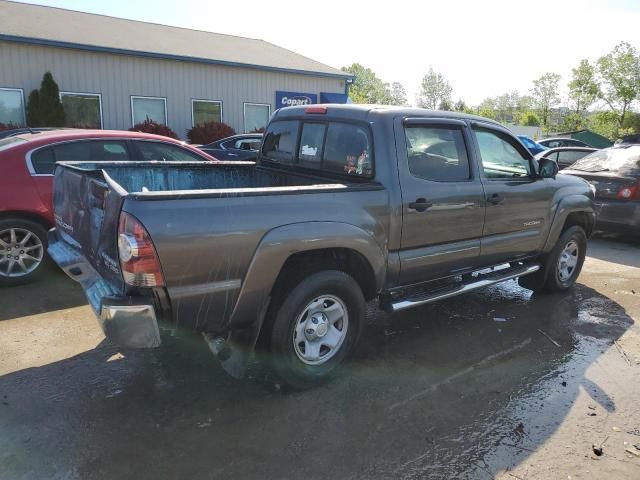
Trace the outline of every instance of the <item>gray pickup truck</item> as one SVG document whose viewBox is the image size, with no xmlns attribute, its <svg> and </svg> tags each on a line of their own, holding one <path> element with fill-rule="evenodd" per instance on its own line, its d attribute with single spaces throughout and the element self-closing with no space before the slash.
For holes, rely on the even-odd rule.
<svg viewBox="0 0 640 480">
<path fill-rule="evenodd" d="M 327 377 L 354 348 L 364 326 L 365 303 L 376 298 L 383 309 L 394 313 L 516 277 L 525 289 L 559 291 L 571 288 L 580 272 L 595 218 L 592 187 L 582 179 L 557 174 L 558 168 L 552 160 L 535 161 L 523 145 L 504 127 L 488 119 L 456 113 L 380 106 L 328 105 L 284 108 L 275 112 L 266 131 L 257 162 L 208 164 L 190 163 L 61 163 L 56 170 L 54 192 L 56 228 L 50 232 L 49 251 L 55 262 L 82 285 L 108 338 L 125 347 L 153 347 L 161 344 L 158 323 L 201 332 L 228 372 L 240 377 L 253 350 L 260 347 L 284 381 L 296 387 L 306 387 Z"/>
</svg>

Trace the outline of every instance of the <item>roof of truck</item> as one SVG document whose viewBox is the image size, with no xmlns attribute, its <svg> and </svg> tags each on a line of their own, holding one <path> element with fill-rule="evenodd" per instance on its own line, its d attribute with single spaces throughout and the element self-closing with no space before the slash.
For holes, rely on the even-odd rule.
<svg viewBox="0 0 640 480">
<path fill-rule="evenodd" d="M 363 119 L 374 113 L 378 115 L 385 115 L 394 116 L 401 115 L 409 117 L 413 116 L 420 117 L 458 119 L 480 121 L 500 126 L 503 126 L 494 120 L 479 116 L 455 111 L 432 110 L 414 107 L 382 105 L 370 104 L 323 104 L 321 105 L 311 105 L 295 106 L 282 108 L 277 111 L 276 116 L 281 117 L 286 117 L 303 116 L 308 113 L 305 111 L 310 107 L 327 107 L 327 113 L 336 113 Z"/>
</svg>

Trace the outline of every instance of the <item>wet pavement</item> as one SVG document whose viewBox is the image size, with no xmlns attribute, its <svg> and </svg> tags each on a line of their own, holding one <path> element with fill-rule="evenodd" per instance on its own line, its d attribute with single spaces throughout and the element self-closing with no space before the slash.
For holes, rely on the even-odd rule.
<svg viewBox="0 0 640 480">
<path fill-rule="evenodd" d="M 227 377 L 198 336 L 165 337 L 164 349 L 126 352 L 107 345 L 78 287 L 57 271 L 38 284 L 0 290 L 0 480 L 27 479 L 311 478 L 517 478 L 640 478 L 640 458 L 624 452 L 640 438 L 640 247 L 615 240 L 594 240 L 578 286 L 569 294 L 537 296 L 511 282 L 390 317 L 373 311 L 356 354 L 336 379 L 311 391 L 286 392 L 259 362 L 252 365 L 248 380 L 238 381 Z M 604 456 L 594 456 L 590 445 L 603 443 Z"/>
</svg>

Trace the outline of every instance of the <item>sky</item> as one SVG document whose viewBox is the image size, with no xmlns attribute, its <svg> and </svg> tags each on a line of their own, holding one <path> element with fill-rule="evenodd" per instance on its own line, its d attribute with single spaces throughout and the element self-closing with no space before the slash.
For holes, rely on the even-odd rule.
<svg viewBox="0 0 640 480">
<path fill-rule="evenodd" d="M 461 98 L 469 105 L 477 105 L 485 98 L 514 90 L 528 94 L 533 80 L 547 72 L 562 74 L 563 95 L 573 67 L 583 58 L 594 60 L 610 51 L 619 41 L 626 41 L 640 49 L 640 0 L 537 0 L 528 2 L 495 0 L 393 1 L 321 0 L 317 1 L 271 0 L 210 1 L 196 0 L 107 0 L 34 0 L 27 2 L 208 31 L 263 39 L 337 68 L 357 62 L 374 70 L 386 82 L 400 81 L 405 87 L 413 104 L 423 75 L 432 67 L 446 77 L 453 87 L 453 100 Z"/>
</svg>

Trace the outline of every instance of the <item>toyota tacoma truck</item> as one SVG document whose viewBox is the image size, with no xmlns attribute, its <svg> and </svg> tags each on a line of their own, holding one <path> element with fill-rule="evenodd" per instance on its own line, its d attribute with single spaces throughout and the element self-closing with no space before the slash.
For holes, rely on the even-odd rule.
<svg viewBox="0 0 640 480">
<path fill-rule="evenodd" d="M 398 312 L 517 277 L 521 286 L 536 291 L 565 291 L 573 286 L 580 272 L 595 219 L 592 187 L 583 179 L 557 174 L 557 164 L 546 158 L 537 163 L 523 145 L 505 128 L 489 119 L 457 113 L 382 106 L 319 105 L 288 107 L 276 111 L 269 124 L 256 162 L 211 164 L 192 162 L 171 163 L 61 162 L 56 169 L 54 188 L 55 228 L 49 233 L 49 254 L 69 276 L 81 283 L 108 339 L 124 347 L 155 347 L 161 344 L 159 324 L 199 331 L 230 374 L 241 377 L 252 353 L 258 347 L 284 381 L 295 387 L 308 387 L 326 378 L 353 350 L 364 327 L 365 303 L 376 299 L 383 310 Z"/>
</svg>

